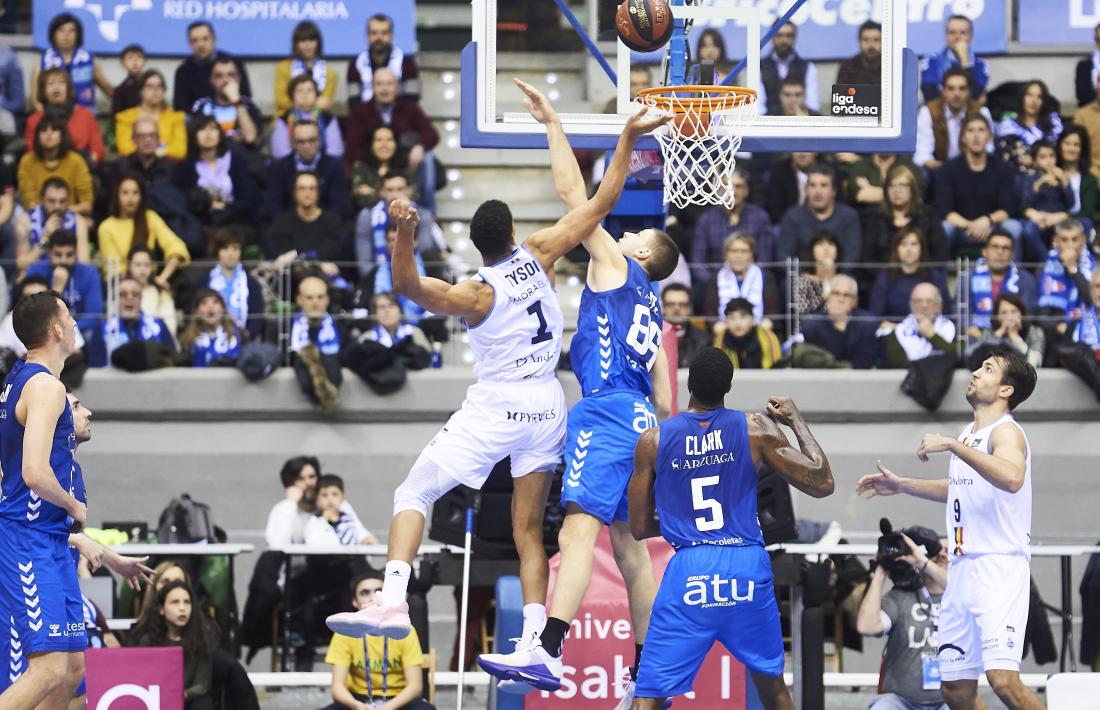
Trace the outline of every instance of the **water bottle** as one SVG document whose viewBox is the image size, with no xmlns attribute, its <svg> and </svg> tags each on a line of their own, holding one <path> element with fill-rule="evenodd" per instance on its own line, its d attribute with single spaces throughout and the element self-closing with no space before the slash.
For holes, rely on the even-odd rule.
<svg viewBox="0 0 1100 710">
<path fill-rule="evenodd" d="M 433 351 L 431 363 L 431 367 L 437 369 L 442 367 L 442 343 L 438 342 L 433 342 Z"/>
</svg>

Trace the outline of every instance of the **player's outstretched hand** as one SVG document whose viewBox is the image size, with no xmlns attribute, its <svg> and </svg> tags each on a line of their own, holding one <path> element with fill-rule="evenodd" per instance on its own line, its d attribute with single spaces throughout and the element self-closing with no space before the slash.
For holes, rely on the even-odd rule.
<svg viewBox="0 0 1100 710">
<path fill-rule="evenodd" d="M 392 201 L 389 206 L 389 214 L 401 231 L 414 232 L 419 224 L 419 215 L 415 206 L 406 198 L 399 198 Z"/>
<path fill-rule="evenodd" d="M 897 494 L 901 489 L 902 479 L 887 468 L 879 461 L 875 461 L 878 472 L 861 477 L 857 483 L 856 493 L 869 499 L 875 496 L 885 496 Z"/>
<path fill-rule="evenodd" d="M 944 452 L 949 451 L 951 446 L 956 440 L 953 438 L 935 434 L 926 434 L 922 439 L 917 452 L 918 459 L 926 463 L 929 459 L 928 454 Z"/>
<path fill-rule="evenodd" d="M 516 85 L 525 95 L 523 102 L 524 106 L 536 121 L 542 124 L 547 124 L 557 119 L 556 111 L 547 97 L 535 87 L 517 78 L 512 79 Z"/>
<path fill-rule="evenodd" d="M 623 133 L 627 133 L 632 139 L 636 139 L 669 122 L 672 118 L 672 113 L 655 116 L 649 116 L 649 108 L 643 108 L 626 121 Z"/>
<path fill-rule="evenodd" d="M 140 591 L 143 580 L 148 585 L 152 585 L 155 580 L 155 571 L 144 564 L 149 560 L 148 556 L 138 558 L 119 555 L 112 552 L 107 560 L 108 567 L 124 578 L 128 586 L 135 591 Z"/>
<path fill-rule="evenodd" d="M 800 413 L 791 397 L 773 396 L 768 399 L 766 411 L 769 417 L 778 422 L 788 426 L 792 426 L 796 419 L 801 417 Z"/>
</svg>

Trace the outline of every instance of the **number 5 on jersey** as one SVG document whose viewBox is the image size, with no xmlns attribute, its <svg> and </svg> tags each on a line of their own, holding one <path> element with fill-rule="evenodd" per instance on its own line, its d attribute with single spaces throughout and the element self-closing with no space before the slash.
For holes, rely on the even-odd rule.
<svg viewBox="0 0 1100 710">
<path fill-rule="evenodd" d="M 709 517 L 705 516 L 695 517 L 695 523 L 699 531 L 704 532 L 720 529 L 724 526 L 724 517 L 722 507 L 718 501 L 704 496 L 704 488 L 716 485 L 721 481 L 718 475 L 695 478 L 691 479 L 692 499 L 693 508 L 697 511 L 709 511 Z"/>
</svg>

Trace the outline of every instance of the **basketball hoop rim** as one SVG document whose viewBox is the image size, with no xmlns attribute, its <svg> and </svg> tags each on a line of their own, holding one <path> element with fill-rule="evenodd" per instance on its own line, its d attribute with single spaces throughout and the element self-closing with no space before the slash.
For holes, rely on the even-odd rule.
<svg viewBox="0 0 1100 710">
<path fill-rule="evenodd" d="M 649 105 L 660 110 L 681 113 L 688 108 L 706 111 L 718 111 L 745 106 L 755 103 L 758 97 L 758 91 L 749 87 L 717 85 L 674 85 L 672 86 L 649 87 L 639 90 L 636 95 L 636 101 Z M 695 97 L 678 96 L 682 93 L 695 93 L 704 95 Z"/>
</svg>

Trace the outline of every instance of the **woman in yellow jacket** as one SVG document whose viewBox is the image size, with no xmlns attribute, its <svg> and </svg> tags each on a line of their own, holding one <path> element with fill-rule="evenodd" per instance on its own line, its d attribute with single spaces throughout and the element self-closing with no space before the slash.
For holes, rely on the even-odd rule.
<svg viewBox="0 0 1100 710">
<path fill-rule="evenodd" d="M 119 180 L 110 205 L 110 216 L 100 224 L 98 232 L 99 251 L 102 262 L 101 268 L 106 272 L 111 258 L 116 256 L 124 269 L 133 246 L 142 246 L 154 253 L 160 252 L 166 264 L 153 280 L 161 288 L 169 289 L 169 280 L 179 267 L 189 263 L 190 255 L 186 244 L 173 232 L 159 215 L 146 207 L 146 198 L 140 181 L 131 175 Z"/>
<path fill-rule="evenodd" d="M 308 74 L 312 76 L 320 93 L 316 106 L 322 111 L 330 111 L 334 102 L 338 81 L 337 70 L 327 64 L 323 57 L 323 43 L 321 34 L 317 25 L 309 21 L 302 21 L 295 28 L 292 35 L 292 58 L 280 61 L 275 69 L 274 91 L 276 110 L 276 115 L 281 115 L 292 109 L 292 100 L 287 90 L 291 79 L 301 74 Z"/>
<path fill-rule="evenodd" d="M 186 157 L 187 147 L 187 136 L 184 113 L 173 109 L 165 100 L 166 84 L 164 77 L 159 71 L 152 69 L 143 73 L 138 81 L 141 102 L 138 106 L 118 112 L 115 117 L 115 135 L 118 155 L 127 156 L 135 152 L 136 148 L 132 133 L 134 125 L 140 118 L 149 118 L 157 122 L 160 142 L 156 154 L 174 160 L 182 160 Z"/>
</svg>

